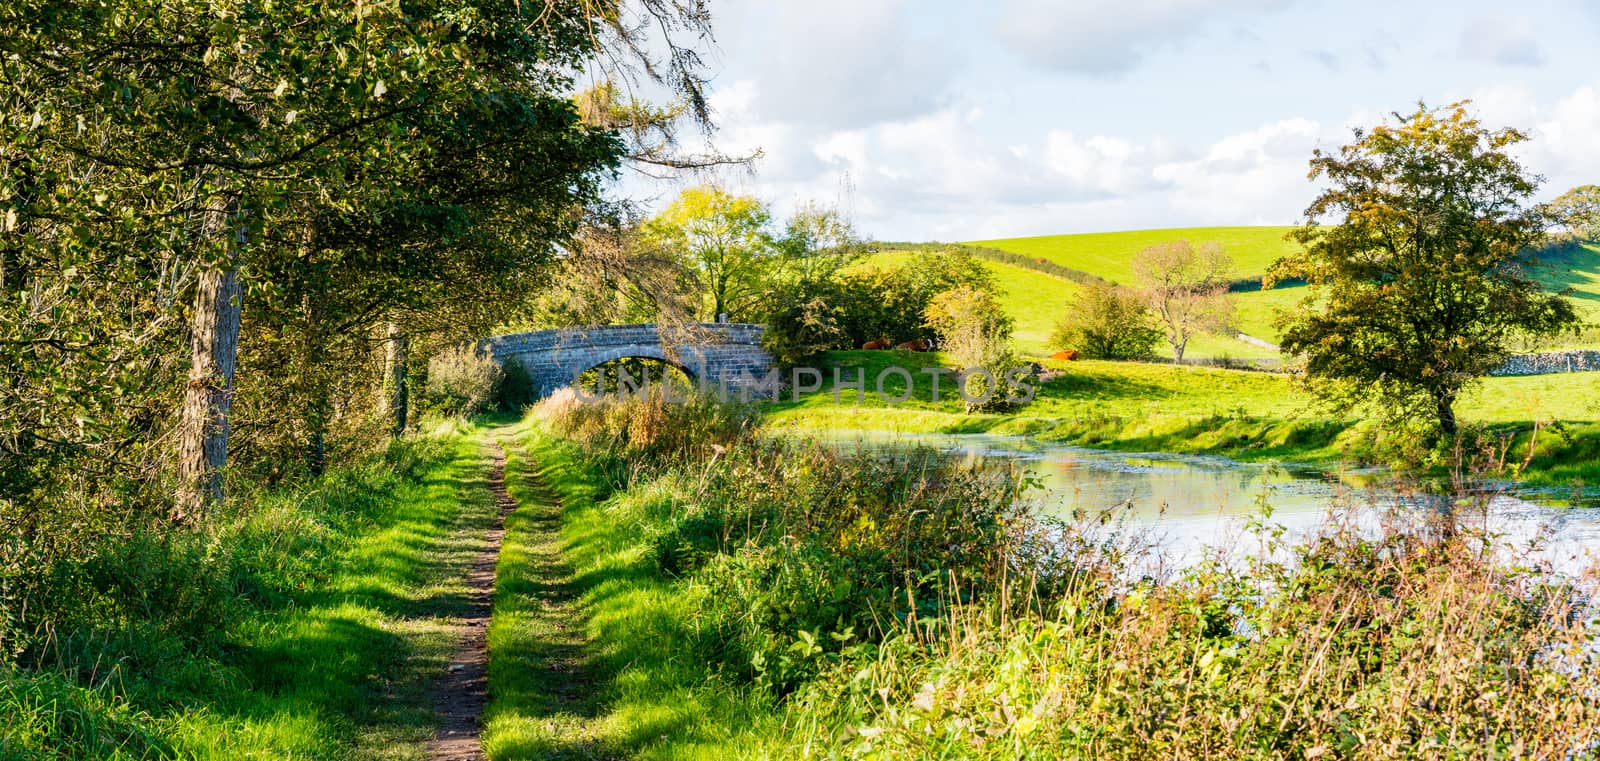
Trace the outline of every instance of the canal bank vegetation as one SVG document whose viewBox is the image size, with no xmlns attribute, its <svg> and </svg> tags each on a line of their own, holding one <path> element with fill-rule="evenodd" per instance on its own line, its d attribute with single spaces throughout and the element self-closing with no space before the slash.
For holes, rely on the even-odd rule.
<svg viewBox="0 0 1600 761">
<path fill-rule="evenodd" d="M 968 414 L 947 382 L 933 401 L 931 378 L 922 371 L 949 364 L 939 353 L 854 351 L 827 353 L 824 389 L 770 406 L 766 417 L 771 428 L 796 432 L 850 429 L 920 433 L 989 433 L 1027 436 L 1043 441 L 1118 450 L 1214 454 L 1245 460 L 1337 465 L 1383 464 L 1422 474 L 1448 472 L 1453 448 L 1428 445 L 1426 430 L 1362 420 L 1326 409 L 1285 374 L 1157 363 L 1037 360 L 1044 370 L 1033 402 L 1004 414 Z M 1559 487 L 1600 483 L 1600 408 L 1589 373 L 1487 378 L 1464 396 L 1459 406 L 1466 445 L 1494 441 L 1517 455 L 1507 460 L 1519 466 L 1512 475 L 1529 484 Z M 875 379 L 889 367 L 905 368 L 915 379 L 910 399 L 893 405 L 877 395 Z M 885 390 L 894 397 L 905 390 L 901 375 L 885 374 Z M 834 370 L 844 386 L 864 377 L 866 393 L 842 387 L 835 399 Z"/>
<path fill-rule="evenodd" d="M 707 401 L 684 407 L 646 399 L 579 405 L 557 399 L 541 406 L 520 441 L 547 472 L 573 468 L 584 476 L 554 480 L 567 503 L 566 547 L 581 576 L 591 573 L 589 643 L 610 664 L 603 692 L 626 731 L 616 748 L 652 758 L 710 756 L 833 758 L 1371 758 L 1584 757 L 1600 733 L 1600 700 L 1589 687 L 1597 675 L 1581 596 L 1533 563 L 1498 564 L 1489 538 L 1431 511 L 1369 531 L 1335 518 L 1308 544 L 1290 547 L 1265 513 L 1237 554 L 1171 574 L 1149 575 L 1136 533 L 1113 512 L 1046 519 L 1029 508 L 1027 482 L 1004 467 L 964 464 L 930 452 L 850 453 L 762 436 L 748 409 Z"/>
</svg>

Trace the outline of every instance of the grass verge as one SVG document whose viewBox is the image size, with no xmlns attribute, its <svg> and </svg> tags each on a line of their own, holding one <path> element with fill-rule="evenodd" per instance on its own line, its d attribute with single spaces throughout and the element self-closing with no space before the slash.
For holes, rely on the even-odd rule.
<svg viewBox="0 0 1600 761">
<path fill-rule="evenodd" d="M 704 660 L 695 657 L 697 591 L 661 574 L 630 503 L 651 498 L 647 492 L 612 494 L 606 486 L 616 478 L 532 421 L 498 432 L 508 446 L 507 487 L 520 506 L 509 518 L 497 578 L 494 619 L 489 633 L 491 704 L 486 718 L 485 748 L 494 761 L 628 757 L 647 759 L 713 759 L 758 757 L 776 734 L 781 722 L 767 702 L 728 687 Z"/>
<path fill-rule="evenodd" d="M 465 607 L 459 572 L 477 550 L 479 530 L 494 509 L 485 485 L 486 457 L 473 431 L 455 424 L 358 467 L 338 470 L 302 489 L 248 499 L 237 514 L 220 516 L 210 536 L 169 538 L 140 554 L 121 553 L 105 573 L 149 584 L 143 593 L 154 597 L 165 583 L 218 601 L 190 632 L 176 631 L 174 607 L 161 607 L 111 620 L 72 622 L 37 668 L 0 673 L 0 752 L 3 759 L 415 759 L 434 730 L 434 715 L 424 697 L 453 647 L 444 618 Z M 64 586 L 62 594 L 94 595 Z M 83 567 L 111 560 L 88 558 Z"/>
</svg>

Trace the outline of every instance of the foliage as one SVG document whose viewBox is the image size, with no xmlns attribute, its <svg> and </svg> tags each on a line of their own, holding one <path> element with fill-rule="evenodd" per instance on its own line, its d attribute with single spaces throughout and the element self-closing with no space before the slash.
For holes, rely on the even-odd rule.
<svg viewBox="0 0 1600 761">
<path fill-rule="evenodd" d="M 996 587 L 1006 574 L 1008 549 L 1026 525 L 1023 506 L 1014 498 L 1021 485 L 1010 469 L 972 466 L 928 450 L 905 456 L 841 454 L 816 445 L 782 443 L 751 436 L 744 408 L 708 400 L 680 410 L 653 400 L 629 400 L 608 407 L 548 401 L 540 410 L 542 418 L 580 444 L 591 461 L 619 463 L 617 487 L 626 493 L 611 503 L 613 519 L 640 529 L 661 572 L 691 586 L 700 609 L 696 647 L 729 675 L 774 696 L 787 693 L 847 650 L 877 640 L 899 624 L 936 617 L 948 605 Z M 651 424 L 652 438 L 641 437 L 633 420 L 665 416 L 685 424 L 706 419 L 730 421 L 698 429 L 698 438 L 659 435 L 669 427 Z"/>
<path fill-rule="evenodd" d="M 1583 240 L 1600 240 L 1600 185 L 1584 185 L 1570 189 L 1545 206 L 1553 220 L 1567 228 L 1572 234 Z"/>
<path fill-rule="evenodd" d="M 735 195 L 715 186 L 686 188 L 675 200 L 646 223 L 644 233 L 650 243 L 672 252 L 683 259 L 695 277 L 702 299 L 694 314 L 703 321 L 715 321 L 720 314 L 728 314 L 733 321 L 746 321 L 760 309 L 769 272 L 775 265 L 774 245 L 769 231 L 770 213 L 760 201 L 752 197 Z"/>
<path fill-rule="evenodd" d="M 1356 132 L 1355 140 L 1335 153 L 1317 152 L 1311 163 L 1313 177 L 1325 177 L 1332 184 L 1306 210 L 1306 223 L 1294 233 L 1306 251 L 1279 264 L 1277 272 L 1306 278 L 1320 304 L 1307 302 L 1299 312 L 1284 316 L 1283 349 L 1305 358 L 1307 377 L 1322 396 L 1344 407 L 1371 402 L 1392 418 L 1429 421 L 1446 437 L 1457 433 L 1455 404 L 1464 390 L 1505 360 L 1516 337 L 1549 335 L 1570 328 L 1577 320 L 1571 303 L 1548 292 L 1525 271 L 1524 249 L 1542 239 L 1547 220 L 1544 210 L 1527 204 L 1538 183 L 1509 152 L 1526 137 L 1515 129 L 1491 130 L 1468 113 L 1466 103 L 1439 109 L 1421 108 L 1395 122 Z"/>
<path fill-rule="evenodd" d="M 992 278 L 982 264 L 966 254 L 960 252 L 923 258 L 892 267 L 877 266 L 868 263 L 840 272 L 833 280 L 834 294 L 826 299 L 835 308 L 839 325 L 845 336 L 845 348 L 856 348 L 864 342 L 886 338 L 896 342 L 935 337 L 934 331 L 925 324 L 924 312 L 935 295 L 962 286 L 984 289 L 992 287 Z"/>
<path fill-rule="evenodd" d="M 459 345 L 441 352 L 430 359 L 424 396 L 431 408 L 447 415 L 471 415 L 486 411 L 495 398 L 504 376 L 504 371 L 490 353 L 475 345 Z"/>
<path fill-rule="evenodd" d="M 1197 249 L 1184 240 L 1147 247 L 1135 257 L 1133 263 L 1137 286 L 1147 305 L 1159 320 L 1176 361 L 1182 363 L 1186 347 L 1196 332 L 1217 331 L 1228 328 L 1233 316 L 1233 304 L 1229 294 L 1229 274 L 1233 263 L 1218 243 L 1202 243 Z"/>
<path fill-rule="evenodd" d="M 619 702 L 634 707 L 665 697 L 701 707 L 734 691 L 778 701 L 782 729 L 763 713 L 761 746 L 786 737 L 790 754 L 835 758 L 1317 758 L 1387 758 L 1414 750 L 1443 757 L 1565 754 L 1596 741 L 1600 701 L 1584 687 L 1596 678 L 1582 598 L 1538 568 L 1498 565 L 1497 540 L 1438 518 L 1392 517 L 1375 534 L 1364 521 L 1332 522 L 1307 545 L 1288 546 L 1267 514 L 1252 526 L 1260 551 L 1238 563 L 1204 563 L 1162 580 L 1132 572 L 1150 561 L 1119 535 L 1115 513 L 1079 515 L 1058 523 L 1040 523 L 1019 498 L 1023 485 L 1003 470 L 975 468 L 929 452 L 841 452 L 808 444 L 749 438 L 724 448 L 686 447 L 636 461 L 609 444 L 620 436 L 583 437 L 586 489 L 601 479 L 610 568 L 595 597 L 609 614 L 589 630 L 663 677 L 661 647 L 705 672 L 662 691 L 621 690 Z M 695 723 L 745 720 L 720 710 Z M 659 645 L 638 625 L 645 609 Z"/>
<path fill-rule="evenodd" d="M 1596 662 L 1584 652 L 1591 633 L 1568 589 L 1545 584 L 1537 572 L 1507 571 L 1492 564 L 1476 538 L 1441 539 L 1427 530 L 1389 530 L 1373 539 L 1350 528 L 1291 552 L 1290 563 L 1253 563 L 1241 571 L 1222 564 L 1202 564 L 1170 583 L 1137 582 L 1112 591 L 1089 575 L 1046 602 L 1040 615 L 1017 615 L 1004 599 L 950 617 L 947 630 L 929 646 L 915 631 L 883 646 L 880 657 L 839 669 L 810 696 L 801 725 L 816 728 L 795 744 L 838 749 L 828 757 L 870 759 L 1218 758 L 1222 759 L 1580 757 L 1596 742 L 1600 703 L 1585 687 L 1595 676 Z M 1120 572 L 1114 563 L 1099 566 L 1109 575 Z M 1277 545 L 1264 530 L 1257 540 Z"/>
<path fill-rule="evenodd" d="M 513 3 L 479 9 L 470 21 L 436 4 L 364 6 L 356 12 L 312 3 L 205 4 L 120 0 L 88 6 L 29 0 L 0 7 L 0 227 L 0 286 L 6 294 L 0 326 L 0 359 L 13 373 L 0 390 L 0 520 L 24 538 L 169 513 L 180 456 L 202 438 L 175 435 L 181 399 L 219 379 L 192 377 L 190 340 L 240 330 L 236 381 L 218 394 L 232 406 L 231 418 L 210 420 L 205 440 L 234 455 L 226 474 L 239 480 L 314 475 L 333 459 L 372 449 L 384 427 L 372 424 L 379 385 L 375 336 L 387 322 L 401 321 L 421 353 L 492 325 L 505 294 L 525 289 L 572 229 L 572 209 L 594 198 L 620 147 L 610 133 L 581 125 L 565 92 L 570 79 L 592 56 L 599 3 L 568 7 L 533 25 Z M 203 324 L 197 282 L 239 278 L 242 325 Z"/>
<path fill-rule="evenodd" d="M 609 395 L 594 401 L 583 401 L 571 389 L 563 389 L 539 404 L 535 412 L 556 430 L 591 451 L 613 452 L 619 456 L 648 464 L 657 464 L 684 458 L 700 458 L 728 448 L 754 434 L 756 412 L 754 406 L 734 400 L 722 400 L 713 395 L 692 395 L 685 401 L 673 401 L 658 390 L 643 398 L 631 395 L 625 398 Z"/>
<path fill-rule="evenodd" d="M 761 342 L 779 368 L 792 368 L 812 364 L 828 350 L 840 347 L 847 340 L 836 310 L 826 299 L 836 292 L 829 284 L 807 281 L 794 286 L 788 293 L 777 300 L 780 306 L 768 318 Z"/>
<path fill-rule="evenodd" d="M 940 348 L 962 371 L 980 369 L 988 373 L 974 373 L 963 380 L 962 394 L 967 412 L 1001 409 L 1010 406 L 1016 391 L 1008 381 L 1008 374 L 1018 366 L 1010 346 L 1012 322 L 989 293 L 969 286 L 961 286 L 935 295 L 924 310 L 925 323 L 938 334 Z"/>
<path fill-rule="evenodd" d="M 775 242 L 783 258 L 782 282 L 813 283 L 825 280 L 862 257 L 864 247 L 849 218 L 838 208 L 825 206 L 813 200 L 800 205 L 786 223 L 784 233 Z"/>
<path fill-rule="evenodd" d="M 1149 357 L 1162 336 L 1161 331 L 1154 326 L 1142 299 L 1128 288 L 1106 284 L 1094 284 L 1084 288 L 1057 324 L 1049 342 L 1052 349 L 1076 349 L 1087 359 L 1143 359 Z"/>
</svg>

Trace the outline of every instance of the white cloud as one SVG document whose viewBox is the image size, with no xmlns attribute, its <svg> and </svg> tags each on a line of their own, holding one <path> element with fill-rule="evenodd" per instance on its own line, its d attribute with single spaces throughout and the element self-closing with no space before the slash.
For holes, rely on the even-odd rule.
<svg viewBox="0 0 1600 761">
<path fill-rule="evenodd" d="M 1530 139 L 1516 148 L 1516 153 L 1530 170 L 1545 176 L 1546 180 L 1542 195 L 1553 196 L 1573 186 L 1600 182 L 1600 81 L 1578 87 L 1552 104 L 1542 104 L 1530 90 L 1522 86 L 1503 86 L 1483 89 L 1473 94 L 1474 104 L 1485 123 L 1491 127 L 1515 127 L 1526 131 Z"/>
<path fill-rule="evenodd" d="M 1535 129 L 1535 141 L 1542 141 L 1551 159 L 1551 165 L 1547 170 L 1555 176 L 1574 178 L 1574 184 L 1600 182 L 1600 83 L 1582 87 L 1558 103 L 1548 118 L 1540 122 Z M 1587 180 L 1578 179 L 1587 176 Z"/>
<path fill-rule="evenodd" d="M 1307 163 L 1314 149 L 1331 138 L 1332 132 L 1316 122 L 1300 118 L 1283 120 L 1215 141 L 1199 159 L 1166 164 L 1155 169 L 1155 175 L 1172 185 L 1162 202 L 1172 215 L 1201 224 L 1287 224 L 1295 221 L 1314 195 L 1315 187 L 1306 180 Z"/>
<path fill-rule="evenodd" d="M 746 47 L 749 67 L 739 74 L 756 78 L 763 84 L 753 106 L 766 119 L 834 128 L 859 126 L 927 113 L 939 107 L 947 85 L 962 62 L 949 47 L 915 35 L 911 21 L 920 8 L 909 0 L 808 0 L 804 2 L 763 3 L 741 9 L 740 44 Z"/>
<path fill-rule="evenodd" d="M 1466 22 L 1460 35 L 1458 49 L 1461 56 L 1466 59 L 1486 61 L 1504 65 L 1537 66 L 1543 62 L 1543 55 L 1539 46 L 1539 40 L 1531 19 L 1525 16 L 1511 17 L 1496 14 L 1481 16 Z"/>
<path fill-rule="evenodd" d="M 1109 75 L 1129 71 L 1152 51 L 1172 46 L 1206 31 L 1209 22 L 1229 15 L 1262 13 L 1283 9 L 1291 0 L 1079 0 L 1064 3 L 1053 0 L 1005 0 L 997 33 L 1000 39 L 1028 62 L 1042 67 L 1092 75 Z"/>
</svg>

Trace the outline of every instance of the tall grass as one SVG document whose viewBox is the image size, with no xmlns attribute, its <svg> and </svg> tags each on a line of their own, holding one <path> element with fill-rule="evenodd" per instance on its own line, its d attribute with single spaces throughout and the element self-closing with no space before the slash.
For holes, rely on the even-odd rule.
<svg viewBox="0 0 1600 761">
<path fill-rule="evenodd" d="M 286 758 L 331 759 L 393 752 L 432 734 L 433 715 L 419 703 L 430 659 L 441 658 L 448 638 L 419 601 L 448 598 L 437 585 L 441 560 L 466 551 L 452 544 L 458 515 L 493 511 L 483 479 L 484 456 L 459 423 L 410 440 L 296 488 L 245 494 L 199 531 L 159 533 L 137 527 L 42 567 L 14 562 L 0 580 L 12 656 L 0 672 L 0 759 Z"/>
<path fill-rule="evenodd" d="M 805 444 L 776 444 L 748 435 L 697 445 L 695 426 L 718 416 L 661 407 L 677 445 L 649 449 L 648 464 L 606 426 L 637 419 L 646 400 L 607 409 L 564 408 L 550 418 L 558 431 L 581 432 L 583 458 L 612 464 L 608 519 L 627 529 L 658 579 L 691 611 L 693 656 L 711 665 L 718 691 L 742 690 L 784 714 L 781 755 L 824 758 L 1588 758 L 1600 747 L 1600 677 L 1586 600 L 1569 581 L 1504 553 L 1496 538 L 1448 521 L 1332 522 L 1310 542 L 1290 547 L 1266 521 L 1258 527 L 1259 553 L 1236 562 L 1208 562 L 1165 580 L 1150 579 L 1099 526 L 1104 516 L 1047 526 L 1027 509 L 1025 485 L 1003 470 L 963 466 L 931 453 L 845 454 Z"/>
</svg>

